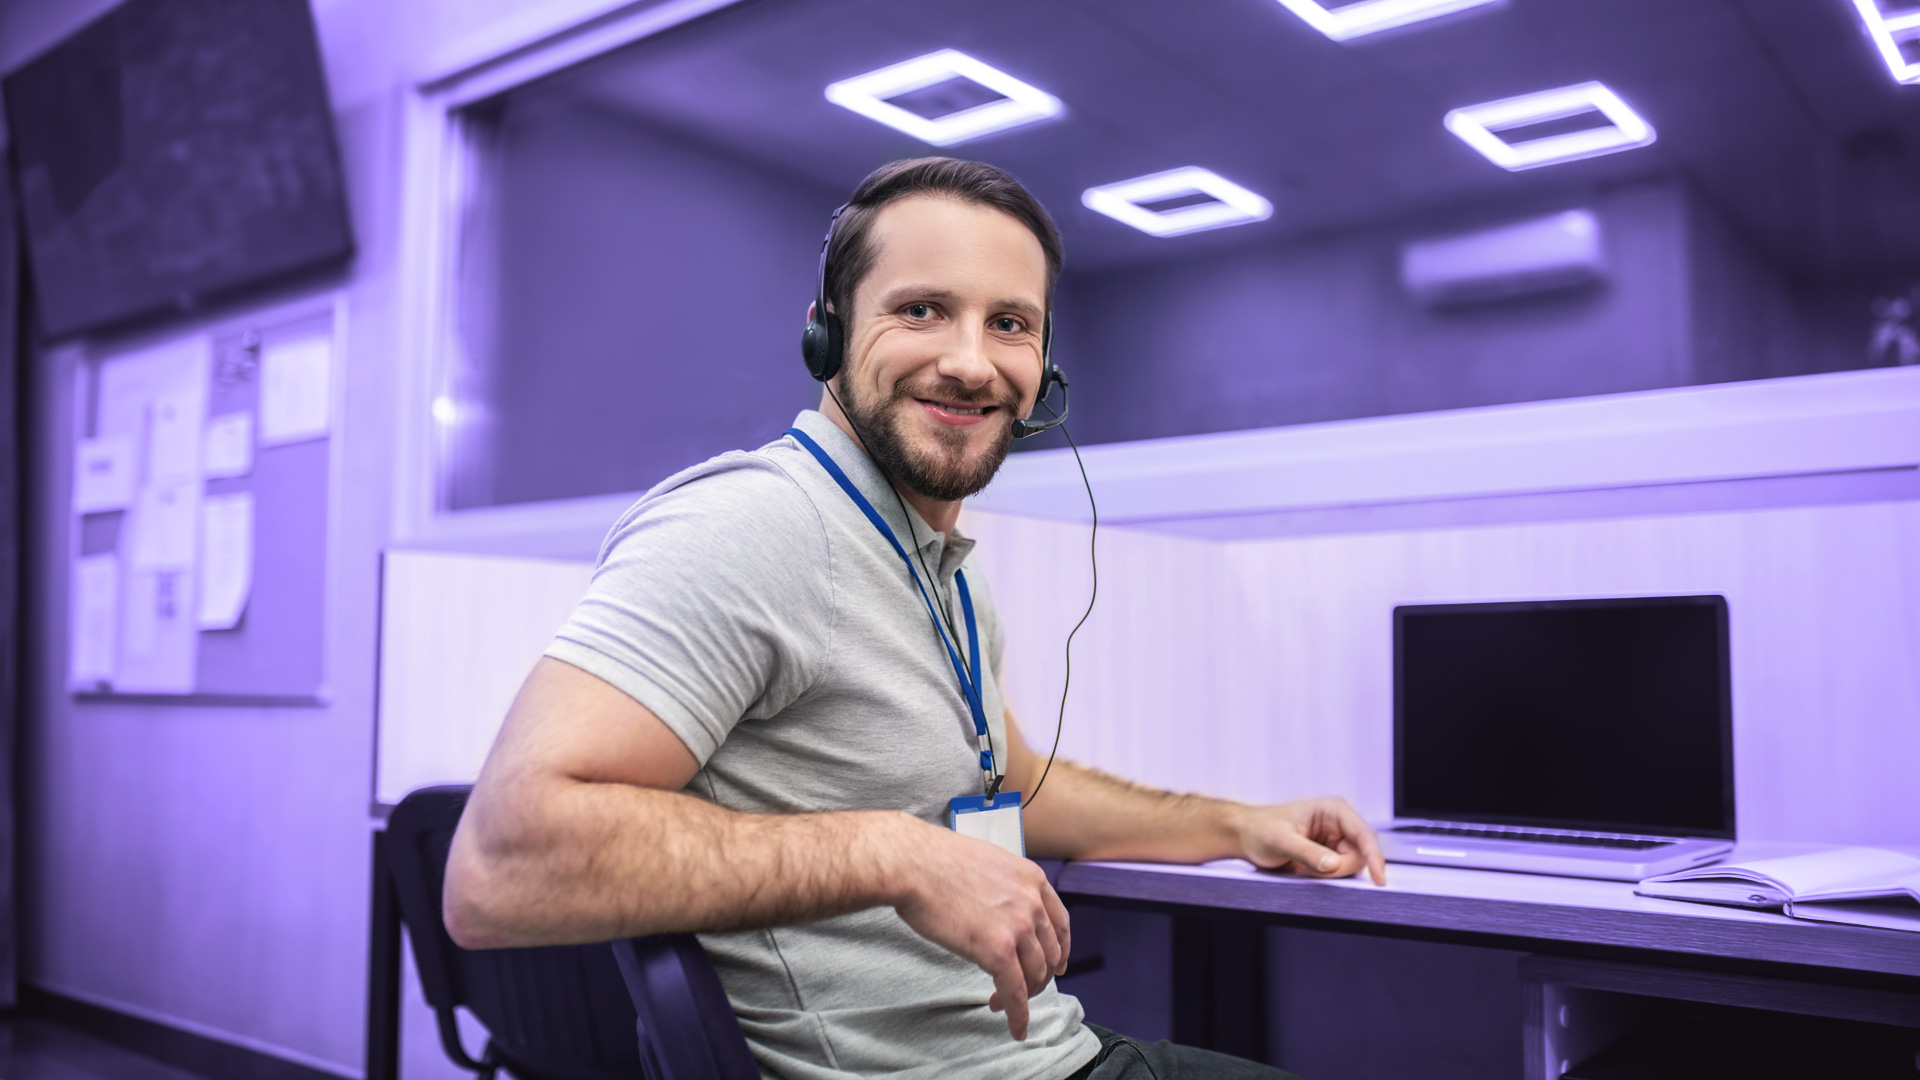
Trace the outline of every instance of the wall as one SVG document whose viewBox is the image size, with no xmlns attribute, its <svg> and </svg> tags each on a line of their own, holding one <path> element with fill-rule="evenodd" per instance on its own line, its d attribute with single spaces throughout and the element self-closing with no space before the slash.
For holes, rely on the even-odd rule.
<svg viewBox="0 0 1920 1080">
<path fill-rule="evenodd" d="M 1685 220 L 1692 315 L 1691 326 L 1694 381 L 1709 382 L 1792 374 L 1850 366 L 1822 353 L 1813 327 L 1820 317 L 1815 298 L 1792 289 L 1782 276 L 1774 273 L 1757 251 L 1701 198 L 1690 199 Z"/>
<path fill-rule="evenodd" d="M 1065 277 L 1062 289 L 1058 358 L 1075 380 L 1075 436 L 1087 444 L 1590 395 L 1858 367 L 1860 350 L 1833 348 L 1831 339 L 1865 329 L 1815 333 L 1845 314 L 1790 290 L 1776 270 L 1725 225 L 1713 205 L 1681 179 L 1655 178 L 1553 202 L 1503 208 L 1501 216 L 1391 224 L 1272 249 Z M 1600 218 L 1611 279 L 1601 287 L 1435 310 L 1411 302 L 1398 280 L 1398 252 L 1406 240 L 1487 226 L 1572 206 L 1590 206 Z M 1021 448 L 1062 445 L 1042 438 Z"/>
<path fill-rule="evenodd" d="M 1920 579 L 1911 554 L 1920 544 L 1920 500 L 1905 498 L 1816 505 L 1804 503 L 1717 512 L 1570 513 L 1546 520 L 1317 533 L 1223 542 L 1123 529 L 1102 530 L 1100 604 L 1075 643 L 1074 681 L 1060 753 L 1152 784 L 1260 801 L 1339 791 L 1373 820 L 1391 815 L 1391 610 L 1396 603 L 1708 592 L 1727 595 L 1731 613 L 1737 815 L 1742 839 L 1887 844 L 1920 843 L 1920 822 L 1912 812 L 1907 763 L 1920 757 L 1920 625 Z M 971 512 L 967 522 L 1008 627 L 1008 696 L 1034 741 L 1047 739 L 1060 698 L 1060 644 L 1088 597 L 1083 524 Z"/>
<path fill-rule="evenodd" d="M 449 501 L 463 508 L 645 490 L 664 477 L 726 450 L 758 445 L 787 427 L 796 412 L 817 402 L 820 391 L 795 360 L 795 341 L 816 270 L 815 251 L 834 196 L 772 177 L 616 113 L 567 103 L 538 87 L 512 95 L 495 124 L 492 140 L 501 171 L 487 198 L 497 234 L 492 250 L 468 258 L 477 279 L 464 301 L 463 340 L 473 363 L 455 394 L 461 429 Z M 762 250 L 779 256 L 742 260 L 736 253 Z"/>
<path fill-rule="evenodd" d="M 74 703 L 64 692 L 68 478 L 74 356 L 60 350 L 39 359 L 28 406 L 35 489 L 30 494 L 28 627 L 35 647 L 27 658 L 22 756 L 22 977 L 31 984 L 350 1076 L 362 1065 L 378 560 L 391 532 L 396 394 L 403 362 L 397 271 L 403 149 L 398 121 L 407 88 L 423 77 L 495 46 L 527 39 L 619 5 L 610 0 L 412 0 L 317 0 L 316 13 L 334 102 L 359 254 L 347 274 L 303 288 L 344 291 L 348 323 L 334 373 L 340 386 L 326 637 L 331 702 L 315 709 Z M 11 70 L 111 6 L 109 0 L 14 0 L 0 7 L 0 70 Z M 410 1000 L 405 1052 L 408 1076 L 450 1075 L 415 993 Z"/>
</svg>

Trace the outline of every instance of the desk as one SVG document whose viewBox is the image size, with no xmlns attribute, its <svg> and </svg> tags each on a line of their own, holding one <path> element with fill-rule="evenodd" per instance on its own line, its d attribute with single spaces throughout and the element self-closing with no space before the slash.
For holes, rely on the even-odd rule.
<svg viewBox="0 0 1920 1080">
<path fill-rule="evenodd" d="M 1533 951 L 1520 967 L 1528 1009 L 1524 1037 L 1528 1079 L 1550 1080 L 1613 1039 L 1633 1020 L 1625 1005 L 1657 1000 L 1696 1002 L 1920 1029 L 1920 934 L 1807 922 L 1765 912 L 1637 897 L 1631 884 L 1394 863 L 1385 888 L 1361 879 L 1319 881 L 1263 872 L 1237 859 L 1193 867 L 1123 863 L 1071 863 L 1053 871 L 1057 890 L 1071 902 L 1160 909 L 1185 917 L 1220 917 L 1364 933 L 1416 937 Z M 1196 1015 L 1220 1014 L 1264 970 L 1247 959 L 1246 942 L 1227 939 L 1210 959 L 1175 966 L 1176 1000 L 1193 1002 Z M 1181 1031 L 1176 1013 L 1176 1036 L 1227 1050 L 1260 1042 L 1231 1031 Z M 1205 940 L 1189 934 L 1180 949 Z"/>
</svg>

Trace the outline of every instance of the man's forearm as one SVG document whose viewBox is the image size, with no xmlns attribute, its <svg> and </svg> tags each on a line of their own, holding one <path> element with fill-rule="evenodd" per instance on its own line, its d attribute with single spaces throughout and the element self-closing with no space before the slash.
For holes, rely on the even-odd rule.
<svg viewBox="0 0 1920 1080">
<path fill-rule="evenodd" d="M 1135 784 L 1075 763 L 1055 760 L 1038 799 L 1025 813 L 1024 824 L 1029 853 L 1038 858 L 1113 859 L 1190 863 L 1242 854 L 1239 818 L 1244 809 L 1243 805 L 1201 796 L 1175 794 Z"/>
<path fill-rule="evenodd" d="M 911 830 L 931 827 L 892 811 L 759 816 L 730 811 L 686 795 L 624 784 L 553 779 L 545 798 L 516 799 L 513 811 L 497 810 L 478 799 L 470 808 L 450 854 L 444 912 L 449 932 L 466 947 L 521 946 L 596 941 L 655 933 L 784 925 L 900 901 L 898 855 Z"/>
</svg>

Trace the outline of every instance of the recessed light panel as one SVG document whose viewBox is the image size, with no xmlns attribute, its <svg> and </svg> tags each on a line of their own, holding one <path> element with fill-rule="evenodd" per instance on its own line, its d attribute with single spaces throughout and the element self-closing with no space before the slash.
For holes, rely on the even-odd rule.
<svg viewBox="0 0 1920 1080">
<path fill-rule="evenodd" d="M 1657 139 L 1654 129 L 1608 88 L 1596 81 L 1455 109 L 1445 115 L 1445 127 L 1490 160 L 1512 172 L 1589 158 L 1652 144 Z M 1591 112 L 1599 113 L 1606 124 L 1528 138 L 1519 129 L 1561 121 Z M 1517 140 L 1503 136 L 1504 131 L 1523 135 Z"/>
<path fill-rule="evenodd" d="M 1259 221 L 1271 217 L 1272 205 L 1267 199 L 1204 168 L 1185 167 L 1088 189 L 1082 194 L 1085 206 L 1154 236 L 1171 236 Z M 1180 204 L 1162 209 L 1149 208 L 1155 204 Z M 1205 201 L 1190 202 L 1195 195 L 1205 197 Z"/>
<path fill-rule="evenodd" d="M 1341 41 L 1429 19 L 1503 0 L 1363 0 L 1331 6 L 1320 0 L 1278 0 L 1286 7 L 1314 28 L 1335 41 Z"/>
<path fill-rule="evenodd" d="M 1908 84 L 1920 83 L 1920 5 L 1895 3 L 1888 0 L 1853 0 L 1866 26 L 1895 80 Z"/>
<path fill-rule="evenodd" d="M 827 100 L 935 146 L 947 146 L 1061 114 L 1064 105 L 1057 98 L 957 50 L 944 49 L 829 85 L 824 92 Z M 957 78 L 968 80 L 996 94 L 996 99 L 938 117 L 928 118 L 892 103 L 892 99 Z"/>
</svg>

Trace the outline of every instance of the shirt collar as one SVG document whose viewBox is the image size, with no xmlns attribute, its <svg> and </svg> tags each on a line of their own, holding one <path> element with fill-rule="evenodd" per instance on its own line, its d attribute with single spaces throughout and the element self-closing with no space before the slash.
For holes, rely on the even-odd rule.
<svg viewBox="0 0 1920 1080">
<path fill-rule="evenodd" d="M 938 575 L 944 579 L 962 564 L 976 543 L 955 529 L 947 538 L 930 526 L 911 504 L 899 497 L 884 474 L 859 444 L 836 424 L 815 409 L 800 411 L 792 425 L 814 439 L 835 461 L 894 531 L 904 547 L 912 543 L 911 535 L 919 537 L 919 554 L 938 567 Z M 904 524 L 911 521 L 911 534 Z"/>
</svg>

